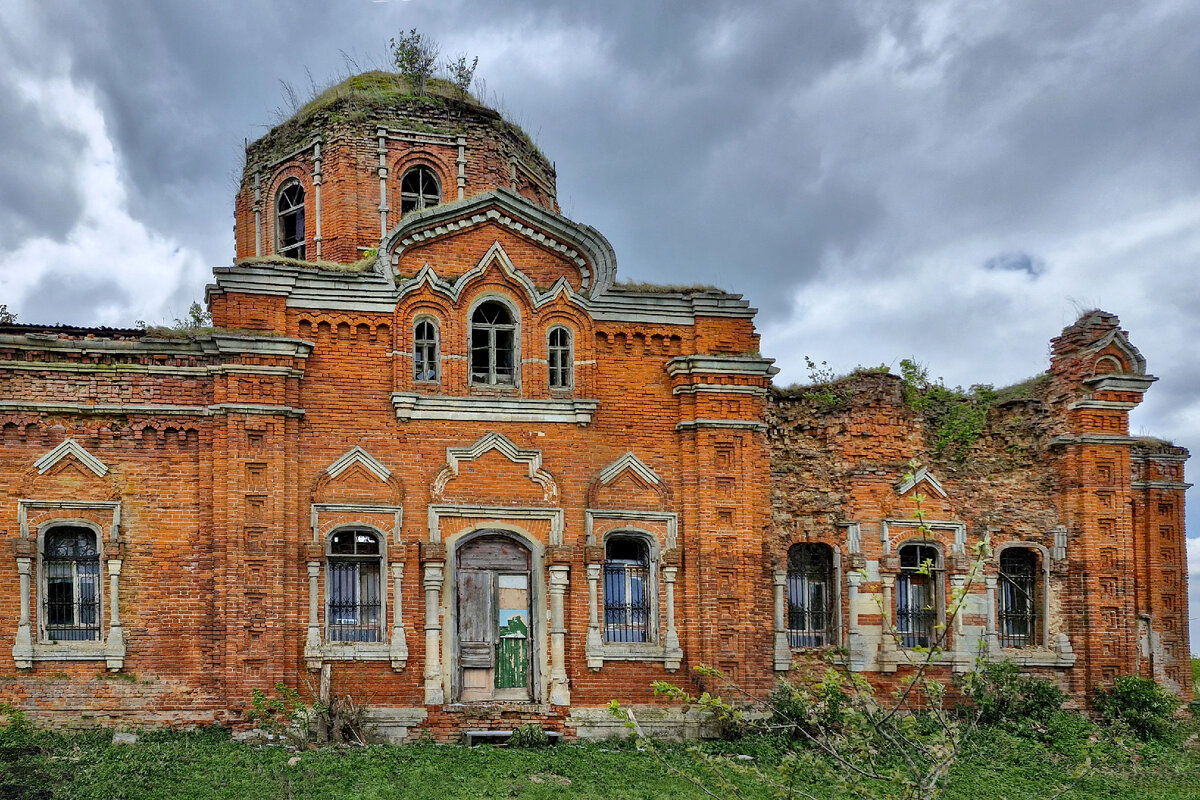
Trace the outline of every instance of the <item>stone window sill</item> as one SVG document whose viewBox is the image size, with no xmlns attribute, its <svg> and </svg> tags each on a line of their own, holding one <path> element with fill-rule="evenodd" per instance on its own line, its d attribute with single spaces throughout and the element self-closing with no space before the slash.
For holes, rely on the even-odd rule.
<svg viewBox="0 0 1200 800">
<path fill-rule="evenodd" d="M 31 661 L 105 661 L 108 669 L 117 671 L 123 667 L 125 651 L 123 646 L 114 646 L 104 641 L 89 641 L 85 642 L 44 642 L 33 645 Z"/>
<path fill-rule="evenodd" d="M 326 642 L 316 646 L 308 645 L 305 650 L 305 658 L 310 669 L 319 669 L 323 661 L 390 661 L 395 671 L 402 671 L 406 666 L 408 654 L 407 649 L 384 642 Z"/>
<path fill-rule="evenodd" d="M 398 421 L 405 422 L 416 420 L 446 420 L 500 422 L 507 421 L 546 423 L 571 423 L 583 426 L 589 425 L 599 401 L 593 400 L 554 397 L 548 398 L 526 398 L 497 394 L 464 396 L 454 396 L 411 393 L 392 393 L 391 399 Z"/>
<path fill-rule="evenodd" d="M 1028 667 L 1040 666 L 1045 667 L 1069 667 L 1074 665 L 1076 656 L 1072 653 L 1062 653 L 1050 648 L 1002 648 L 991 653 L 991 661 L 1011 661 L 1021 666 Z"/>
<path fill-rule="evenodd" d="M 588 667 L 593 670 L 599 670 L 605 661 L 626 661 L 663 662 L 669 672 L 679 669 L 683 652 L 678 648 L 670 648 L 660 643 L 604 643 L 597 646 L 593 643 L 587 650 Z"/>
</svg>

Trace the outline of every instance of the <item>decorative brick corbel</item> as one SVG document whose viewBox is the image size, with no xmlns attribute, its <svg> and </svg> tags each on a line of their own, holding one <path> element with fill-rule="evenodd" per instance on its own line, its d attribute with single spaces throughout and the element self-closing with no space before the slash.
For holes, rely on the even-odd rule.
<svg viewBox="0 0 1200 800">
<path fill-rule="evenodd" d="M 419 558 L 421 563 L 432 562 L 440 562 L 444 563 L 446 559 L 446 554 L 445 545 L 440 542 L 434 542 L 422 541 L 419 545 Z"/>
</svg>

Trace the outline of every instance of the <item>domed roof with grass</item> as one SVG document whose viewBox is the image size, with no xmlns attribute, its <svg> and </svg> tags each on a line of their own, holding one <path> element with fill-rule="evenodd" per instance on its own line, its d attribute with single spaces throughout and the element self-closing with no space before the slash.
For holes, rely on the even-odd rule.
<svg viewBox="0 0 1200 800">
<path fill-rule="evenodd" d="M 464 123 L 484 121 L 523 144 L 526 157 L 552 170 L 552 166 L 525 131 L 451 81 L 435 77 L 426 79 L 423 92 L 416 91 L 409 76 L 380 70 L 372 70 L 348 77 L 328 87 L 298 107 L 293 114 L 247 147 L 247 162 L 281 157 L 306 144 L 314 133 L 339 130 L 373 135 L 378 126 L 398 126 L 413 130 L 452 134 L 461 132 Z"/>
</svg>

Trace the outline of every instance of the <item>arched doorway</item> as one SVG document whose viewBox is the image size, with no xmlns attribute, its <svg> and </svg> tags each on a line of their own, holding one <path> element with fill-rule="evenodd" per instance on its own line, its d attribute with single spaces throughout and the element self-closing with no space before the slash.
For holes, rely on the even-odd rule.
<svg viewBox="0 0 1200 800">
<path fill-rule="evenodd" d="M 458 547 L 456 553 L 456 600 L 458 659 L 456 674 L 457 697 L 462 702 L 500 700 L 529 701 L 534 678 L 531 553 L 525 545 L 502 531 L 488 530 L 479 532 Z"/>
</svg>

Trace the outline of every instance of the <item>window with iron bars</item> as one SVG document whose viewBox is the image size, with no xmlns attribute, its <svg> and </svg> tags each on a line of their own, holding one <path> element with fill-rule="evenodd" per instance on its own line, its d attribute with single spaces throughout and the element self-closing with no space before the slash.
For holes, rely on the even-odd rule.
<svg viewBox="0 0 1200 800">
<path fill-rule="evenodd" d="M 1031 548 L 1010 547 L 1000 553 L 1000 569 L 998 579 L 998 633 L 1000 646 L 1007 648 L 1021 648 L 1039 645 L 1039 605 L 1037 601 L 1038 561 L 1036 553 Z"/>
<path fill-rule="evenodd" d="M 815 543 L 798 543 L 789 548 L 787 582 L 788 615 L 787 620 L 789 646 L 794 647 L 821 647 L 836 644 L 834 603 L 833 554 L 829 545 Z"/>
<path fill-rule="evenodd" d="M 900 548 L 899 555 L 901 571 L 896 582 L 896 627 L 900 637 L 901 646 L 905 648 L 930 647 L 935 640 L 935 632 L 940 620 L 940 595 L 941 555 L 937 548 L 927 545 L 906 545 Z"/>
<path fill-rule="evenodd" d="M 550 331 L 548 339 L 548 353 L 549 387 L 561 389 L 572 387 L 573 378 L 573 360 L 571 331 L 564 327 L 555 327 Z"/>
<path fill-rule="evenodd" d="M 43 607 L 46 638 L 52 641 L 91 641 L 99 639 L 101 622 L 100 607 L 101 578 L 97 534 L 90 529 L 81 527 L 56 527 L 46 532 L 43 542 Z"/>
<path fill-rule="evenodd" d="M 502 303 L 494 300 L 482 303 L 473 312 L 471 322 L 471 383 L 486 385 L 515 385 L 516 373 L 515 340 L 516 327 L 509 309 Z"/>
<path fill-rule="evenodd" d="M 414 328 L 414 380 L 434 382 L 439 380 L 440 360 L 438 350 L 438 333 L 436 324 L 431 320 L 427 318 L 418 320 Z"/>
<path fill-rule="evenodd" d="M 401 179 L 401 215 L 406 214 L 412 211 L 420 210 L 434 206 L 440 203 L 441 197 L 440 185 L 436 175 L 432 169 L 423 165 L 414 167 L 405 172 Z"/>
<path fill-rule="evenodd" d="M 284 256 L 304 260 L 306 256 L 304 197 L 304 190 L 299 181 L 293 179 L 284 185 L 278 195 L 276 207 L 277 235 L 276 254 Z"/>
<path fill-rule="evenodd" d="M 605 543 L 605 560 L 603 568 L 604 594 L 604 638 L 606 642 L 625 643 L 642 643 L 650 641 L 651 598 L 649 548 L 643 539 L 631 537 L 611 537 Z"/>
<path fill-rule="evenodd" d="M 382 605 L 381 586 L 381 548 L 378 536 L 372 532 L 360 529 L 337 530 L 330 538 L 327 559 L 327 633 L 329 641 L 356 642 L 377 642 L 381 640 Z"/>
</svg>

